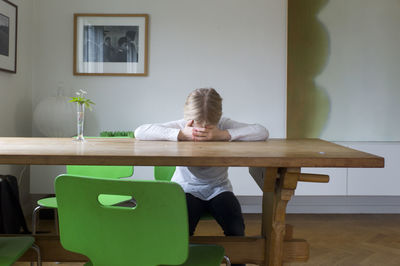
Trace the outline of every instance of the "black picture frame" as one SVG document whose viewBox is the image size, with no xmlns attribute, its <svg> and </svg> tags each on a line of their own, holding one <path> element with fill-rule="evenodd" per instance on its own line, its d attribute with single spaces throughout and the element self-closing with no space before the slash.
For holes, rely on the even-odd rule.
<svg viewBox="0 0 400 266">
<path fill-rule="evenodd" d="M 17 39 L 18 17 L 18 6 L 6 0 L 0 0 L 0 70 L 11 73 L 16 73 L 17 69 Z"/>
<path fill-rule="evenodd" d="M 148 26 L 149 14 L 84 14 L 74 14 L 74 58 L 73 75 L 99 76 L 148 76 Z"/>
</svg>

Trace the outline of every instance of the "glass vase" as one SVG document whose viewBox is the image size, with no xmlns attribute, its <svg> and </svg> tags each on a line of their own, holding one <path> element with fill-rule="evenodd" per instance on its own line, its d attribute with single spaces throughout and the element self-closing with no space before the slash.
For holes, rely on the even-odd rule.
<svg viewBox="0 0 400 266">
<path fill-rule="evenodd" d="M 85 105 L 80 103 L 77 103 L 77 132 L 76 141 L 84 141 L 83 131 L 84 129 L 84 123 L 85 109 Z"/>
</svg>

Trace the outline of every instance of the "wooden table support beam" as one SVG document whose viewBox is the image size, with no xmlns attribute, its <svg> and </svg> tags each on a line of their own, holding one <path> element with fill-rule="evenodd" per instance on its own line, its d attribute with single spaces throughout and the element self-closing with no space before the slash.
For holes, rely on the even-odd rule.
<svg viewBox="0 0 400 266">
<path fill-rule="evenodd" d="M 223 246 L 232 263 L 245 263 L 262 264 L 264 260 L 265 239 L 260 237 L 235 237 L 213 236 L 197 236 L 189 238 L 191 243 L 216 244 Z M 84 262 L 89 260 L 85 256 L 65 250 L 61 245 L 59 240 L 59 236 L 55 235 L 39 235 L 35 235 L 36 243 L 41 249 L 42 261 L 47 262 L 57 261 L 60 262 Z M 307 260 L 309 255 L 309 245 L 305 240 L 297 239 L 285 240 L 283 246 L 284 251 L 283 262 L 302 262 Z M 31 261 L 36 259 L 36 255 L 34 251 L 28 250 L 20 259 L 19 261 Z"/>
</svg>

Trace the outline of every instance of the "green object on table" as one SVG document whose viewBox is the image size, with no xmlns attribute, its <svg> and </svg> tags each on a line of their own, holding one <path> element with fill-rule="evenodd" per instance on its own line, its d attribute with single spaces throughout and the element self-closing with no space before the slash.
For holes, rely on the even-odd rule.
<svg viewBox="0 0 400 266">
<path fill-rule="evenodd" d="M 154 169 L 154 176 L 155 180 L 158 180 L 171 181 L 171 179 L 176 169 L 176 167 L 174 166 L 155 166 Z M 206 213 L 202 215 L 201 220 L 210 220 L 214 219 L 212 215 L 208 212 L 206 212 Z"/>
<path fill-rule="evenodd" d="M 30 248 L 31 248 L 34 243 L 35 239 L 33 237 L 29 236 L 24 236 L 22 237 L 0 237 L 0 265 L 11 265 L 15 262 Z"/>
<path fill-rule="evenodd" d="M 134 132 L 132 131 L 102 131 L 101 133 L 100 131 L 100 136 L 103 137 L 123 137 L 134 138 Z"/>
<path fill-rule="evenodd" d="M 186 199 L 182 188 L 174 182 L 138 180 L 117 180 L 101 178 L 91 178 L 64 174 L 57 177 L 55 183 L 58 207 L 60 230 L 60 240 L 63 247 L 67 250 L 85 255 L 90 259 L 90 265 L 100 266 L 105 265 L 128 265 L 151 266 L 167 264 L 168 265 L 198 265 L 219 266 L 224 256 L 224 248 L 216 245 L 189 245 Z M 105 206 L 100 203 L 97 197 L 101 194 L 117 194 L 125 196 L 133 196 L 138 204 L 134 207 Z"/>
</svg>

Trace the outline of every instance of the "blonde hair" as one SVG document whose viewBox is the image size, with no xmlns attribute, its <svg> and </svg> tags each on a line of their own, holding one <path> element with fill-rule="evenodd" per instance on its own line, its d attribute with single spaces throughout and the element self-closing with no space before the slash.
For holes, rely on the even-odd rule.
<svg viewBox="0 0 400 266">
<path fill-rule="evenodd" d="M 184 108 L 184 119 L 188 121 L 193 120 L 197 122 L 202 123 L 205 125 L 217 125 L 222 115 L 222 98 L 215 89 L 211 88 L 199 88 L 190 93 L 186 100 Z"/>
</svg>

